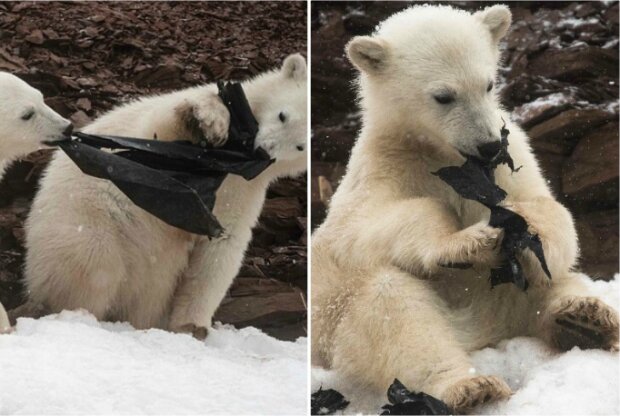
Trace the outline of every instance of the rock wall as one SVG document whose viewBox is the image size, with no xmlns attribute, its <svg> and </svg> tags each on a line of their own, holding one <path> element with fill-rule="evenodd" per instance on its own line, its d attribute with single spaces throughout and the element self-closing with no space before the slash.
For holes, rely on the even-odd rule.
<svg viewBox="0 0 620 416">
<path fill-rule="evenodd" d="M 287 54 L 306 51 L 306 5 L 302 3 L 201 2 L 197 3 L 173 2 L 143 3 L 139 2 L 23 3 L 0 2 L 0 70 L 13 72 L 44 92 L 48 105 L 81 127 L 113 106 L 133 98 L 223 79 L 243 79 L 279 65 Z M 281 180 L 272 186 L 242 270 L 215 318 L 239 326 L 254 325 L 280 337 L 293 338 L 306 333 L 306 178 Z M 50 151 L 40 151 L 13 165 L 0 184 L 0 301 L 10 309 L 23 302 L 22 269 L 24 257 L 24 236 L 23 225 L 42 170 L 49 159 Z"/>
<path fill-rule="evenodd" d="M 576 220 L 582 253 L 580 269 L 594 278 L 610 279 L 618 269 L 618 2 L 518 2 L 510 4 L 514 22 L 510 32 L 501 44 L 504 59 L 500 75 L 502 101 L 528 133 L 536 155 L 557 198 L 570 209 Z M 343 53 L 343 47 L 352 36 L 371 33 L 376 24 L 395 12 L 411 5 L 403 2 L 362 2 L 332 3 L 313 3 L 312 17 L 312 201 L 312 226 L 316 227 L 323 220 L 328 199 L 344 172 L 350 150 L 360 126 L 351 82 L 355 73 Z M 454 2 L 448 4 L 474 11 L 491 3 Z"/>
</svg>

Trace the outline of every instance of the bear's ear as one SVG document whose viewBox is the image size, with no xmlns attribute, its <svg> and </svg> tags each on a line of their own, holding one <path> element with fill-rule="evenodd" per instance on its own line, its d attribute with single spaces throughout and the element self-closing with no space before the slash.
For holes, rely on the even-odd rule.
<svg viewBox="0 0 620 416">
<path fill-rule="evenodd" d="M 361 71 L 371 74 L 377 73 L 387 66 L 387 60 L 389 56 L 389 47 L 386 42 L 380 39 L 368 36 L 356 36 L 346 46 L 346 52 L 349 59 L 353 65 Z"/>
<path fill-rule="evenodd" d="M 512 17 L 511 13 L 508 7 L 504 5 L 494 5 L 474 14 L 475 17 L 479 19 L 482 23 L 488 27 L 493 39 L 496 43 L 505 36 L 511 23 Z"/>
<path fill-rule="evenodd" d="M 305 80 L 306 76 L 306 62 L 304 58 L 300 53 L 289 55 L 283 62 L 281 70 L 287 78 L 291 78 L 297 81 L 301 81 Z"/>
</svg>

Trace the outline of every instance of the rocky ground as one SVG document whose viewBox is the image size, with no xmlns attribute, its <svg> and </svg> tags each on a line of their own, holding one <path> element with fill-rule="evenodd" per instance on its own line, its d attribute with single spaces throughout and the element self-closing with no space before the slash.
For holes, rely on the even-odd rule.
<svg viewBox="0 0 620 416">
<path fill-rule="evenodd" d="M 288 53 L 306 52 L 306 4 L 301 2 L 211 2 L 119 3 L 20 3 L 0 2 L 0 70 L 12 72 L 43 92 L 49 105 L 81 127 L 113 106 L 133 98 L 153 93 L 159 93 L 221 79 L 242 79 L 279 65 Z M 306 334 L 306 178 L 282 180 L 272 186 L 242 270 L 215 318 L 240 327 L 253 325 L 281 338 L 293 338 Z M 0 185 L 0 301 L 9 309 L 23 302 L 22 270 L 24 255 L 24 224 L 41 172 L 49 159 L 50 151 L 39 151 L 12 166 Z"/>
<path fill-rule="evenodd" d="M 575 217 L 582 251 L 581 270 L 594 278 L 611 279 L 618 269 L 618 2 L 519 2 L 510 4 L 514 22 L 511 31 L 502 44 L 504 61 L 500 74 L 502 101 L 529 135 L 536 155 L 557 198 L 570 209 Z M 351 83 L 355 73 L 343 53 L 343 47 L 352 36 L 371 33 L 376 24 L 409 4 L 400 2 L 319 2 L 313 4 L 312 19 L 312 226 L 316 227 L 324 218 L 326 206 L 343 173 L 360 124 Z M 490 4 L 479 2 L 454 2 L 453 6 L 476 10 Z"/>
</svg>

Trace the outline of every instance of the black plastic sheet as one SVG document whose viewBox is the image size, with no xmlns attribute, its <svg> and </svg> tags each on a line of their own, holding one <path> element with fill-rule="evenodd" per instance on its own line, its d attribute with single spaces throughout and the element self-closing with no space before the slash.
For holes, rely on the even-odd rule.
<svg viewBox="0 0 620 416">
<path fill-rule="evenodd" d="M 454 189 L 461 197 L 479 202 L 491 209 L 490 226 L 505 229 L 499 253 L 505 258 L 499 268 L 491 269 L 490 280 L 492 287 L 504 283 L 512 283 L 524 291 L 528 289 L 528 282 L 517 256 L 522 251 L 528 248 L 535 254 L 548 278 L 552 278 L 547 266 L 541 241 L 538 236 L 529 232 L 527 223 L 523 217 L 516 213 L 497 205 L 506 198 L 506 192 L 495 184 L 493 170 L 500 164 L 507 164 L 513 173 L 518 172 L 519 168 L 514 168 L 514 163 L 507 150 L 509 130 L 503 126 L 501 130 L 501 144 L 496 155 L 489 161 L 485 162 L 473 156 L 467 156 L 464 164 L 459 167 L 452 166 L 439 169 L 435 174 Z"/>
<path fill-rule="evenodd" d="M 320 387 L 319 390 L 311 394 L 311 415 L 326 415 L 335 413 L 336 411 L 345 409 L 350 403 L 346 400 L 345 400 L 342 394 L 335 390 L 331 389 L 324 390 Z"/>
<path fill-rule="evenodd" d="M 449 415 L 453 413 L 447 405 L 442 401 L 434 397 L 422 392 L 417 393 L 409 391 L 397 378 L 389 388 L 387 393 L 389 404 L 383 406 L 381 415 Z"/>
<path fill-rule="evenodd" d="M 216 237 L 222 234 L 223 228 L 212 213 L 216 193 L 226 176 L 233 173 L 250 181 L 265 170 L 274 160 L 261 148 L 253 149 L 258 127 L 242 88 L 238 83 L 218 83 L 219 95 L 230 114 L 230 123 L 228 139 L 222 147 L 214 148 L 205 142 L 203 146 L 186 141 L 169 142 L 105 135 L 75 133 L 72 138 L 55 143 L 68 155 L 85 174 L 111 181 L 135 204 L 169 224 L 192 233 Z"/>
</svg>

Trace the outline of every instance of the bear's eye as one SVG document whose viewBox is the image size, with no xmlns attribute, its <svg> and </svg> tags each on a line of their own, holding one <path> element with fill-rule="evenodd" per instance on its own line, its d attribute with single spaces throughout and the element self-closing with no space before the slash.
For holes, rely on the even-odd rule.
<svg viewBox="0 0 620 416">
<path fill-rule="evenodd" d="M 34 110 L 29 110 L 21 116 L 21 119 L 25 121 L 29 120 L 33 117 L 35 113 Z"/>
<path fill-rule="evenodd" d="M 490 92 L 493 88 L 494 84 L 493 81 L 489 81 L 487 88 L 487 92 Z"/>
<path fill-rule="evenodd" d="M 443 105 L 452 103 L 455 99 L 454 95 L 450 93 L 439 93 L 441 94 L 434 95 L 434 98 L 438 103 Z"/>
<path fill-rule="evenodd" d="M 283 123 L 286 121 L 287 117 L 285 113 L 284 112 L 280 112 L 278 118 L 279 116 L 279 120 Z"/>
</svg>

